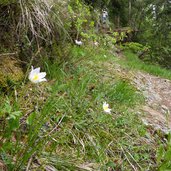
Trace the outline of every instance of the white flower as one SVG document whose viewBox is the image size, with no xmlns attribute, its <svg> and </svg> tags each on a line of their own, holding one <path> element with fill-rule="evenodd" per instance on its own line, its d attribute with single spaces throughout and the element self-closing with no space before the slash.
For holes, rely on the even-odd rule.
<svg viewBox="0 0 171 171">
<path fill-rule="evenodd" d="M 99 43 L 95 41 L 94 44 L 96 46 L 100 45 L 99 44 Z"/>
<path fill-rule="evenodd" d="M 29 76 L 30 77 L 28 77 L 31 82 L 35 83 L 44 82 L 42 81 L 47 81 L 45 77 L 46 76 L 46 72 L 40 72 L 40 67 L 34 69 L 32 65 L 31 73 L 30 71 Z"/>
<path fill-rule="evenodd" d="M 109 103 L 108 105 L 105 101 L 103 104 L 103 109 L 105 112 L 110 114 L 111 113 L 111 109 L 109 107 Z"/>
<path fill-rule="evenodd" d="M 75 43 L 80 46 L 84 43 L 81 41 L 75 40 Z"/>
</svg>

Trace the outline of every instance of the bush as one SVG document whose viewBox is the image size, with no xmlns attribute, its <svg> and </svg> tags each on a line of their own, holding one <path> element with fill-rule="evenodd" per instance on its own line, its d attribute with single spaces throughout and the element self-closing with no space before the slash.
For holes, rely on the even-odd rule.
<svg viewBox="0 0 171 171">
<path fill-rule="evenodd" d="M 141 52 L 150 48 L 150 47 L 142 45 L 142 44 L 135 42 L 129 42 L 124 44 L 124 49 L 130 50 L 134 53 L 136 53 Z"/>
</svg>

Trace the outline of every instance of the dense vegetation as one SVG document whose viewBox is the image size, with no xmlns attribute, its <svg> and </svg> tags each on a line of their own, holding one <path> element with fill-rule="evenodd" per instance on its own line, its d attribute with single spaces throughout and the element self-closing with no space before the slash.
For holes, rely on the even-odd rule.
<svg viewBox="0 0 171 171">
<path fill-rule="evenodd" d="M 171 147 L 169 135 L 165 137 L 160 132 L 153 134 L 148 130 L 152 129 L 144 125 L 137 114 L 138 108 L 146 102 L 141 94 L 130 82 L 129 75 L 123 78 L 117 71 L 113 70 L 115 64 L 121 65 L 125 69 L 141 70 L 171 80 L 171 46 L 171 2 L 167 0 L 91 0 L 60 0 L 56 1 L 38 0 L 0 0 L 0 96 L 0 170 L 27 170 L 69 170 L 161 170 L 171 169 L 170 152 Z M 30 77 L 31 66 L 38 67 L 47 73 L 47 81 L 39 84 L 33 84 L 35 78 Z M 108 102 L 112 112 L 106 113 L 103 109 L 104 102 Z M 105 8 L 110 16 L 103 22 L 102 17 L 102 12 Z M 76 44 L 75 40 L 81 41 L 80 45 Z M 124 58 L 118 58 L 117 55 L 124 55 Z"/>
<path fill-rule="evenodd" d="M 146 60 L 156 63 L 157 61 L 161 65 L 170 68 L 171 66 L 171 58 L 170 54 L 171 50 L 170 48 L 171 32 L 171 1 L 167 0 L 155 0 L 157 1 L 149 0 L 110 0 L 106 1 L 100 0 L 88 1 L 84 0 L 89 4 L 103 8 L 107 7 L 110 13 L 110 17 L 111 21 L 114 25 L 115 29 L 117 27 L 130 26 L 133 30 L 138 31 L 134 35 L 132 41 L 135 41 L 149 47 L 148 55 L 145 56 Z"/>
</svg>

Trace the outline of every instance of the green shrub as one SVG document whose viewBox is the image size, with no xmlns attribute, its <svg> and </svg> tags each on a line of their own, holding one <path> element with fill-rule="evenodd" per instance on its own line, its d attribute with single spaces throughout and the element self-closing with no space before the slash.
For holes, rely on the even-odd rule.
<svg viewBox="0 0 171 171">
<path fill-rule="evenodd" d="M 125 43 L 123 46 L 124 49 L 129 50 L 130 50 L 134 53 L 142 52 L 151 48 L 149 46 L 145 46 L 139 43 L 135 42 L 127 42 L 129 43 Z"/>
<path fill-rule="evenodd" d="M 79 0 L 73 1 L 74 0 L 70 1 L 69 5 L 68 6 L 68 10 L 70 17 L 69 16 L 70 20 L 70 24 L 72 28 L 71 28 L 72 30 L 70 31 L 75 31 L 76 33 L 77 34 L 73 35 L 75 39 L 78 39 L 80 37 L 80 33 L 83 32 L 84 34 L 85 30 L 92 29 L 90 28 L 94 27 L 94 23 L 91 18 L 91 16 L 90 7 L 86 5 Z"/>
</svg>

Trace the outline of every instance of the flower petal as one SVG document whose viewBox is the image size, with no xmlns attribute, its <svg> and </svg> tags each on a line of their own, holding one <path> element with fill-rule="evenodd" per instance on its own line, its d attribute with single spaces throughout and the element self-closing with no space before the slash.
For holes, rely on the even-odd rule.
<svg viewBox="0 0 171 171">
<path fill-rule="evenodd" d="M 109 103 L 108 105 L 105 101 L 103 104 L 103 108 L 107 108 L 106 107 L 108 108 L 109 107 Z"/>
<path fill-rule="evenodd" d="M 46 76 L 46 72 L 42 72 L 38 74 L 40 79 L 44 78 Z"/>
<path fill-rule="evenodd" d="M 34 76 L 35 75 L 31 72 L 30 72 L 28 77 L 31 82 L 32 80 Z"/>
<path fill-rule="evenodd" d="M 40 67 L 34 69 L 33 65 L 32 67 L 31 65 L 31 72 L 30 72 L 28 77 L 30 81 L 34 82 L 33 81 L 33 77 L 34 79 L 35 74 L 39 74 L 40 72 Z"/>
<path fill-rule="evenodd" d="M 104 107 L 106 104 L 106 102 L 104 102 L 103 105 Z"/>
<path fill-rule="evenodd" d="M 40 73 L 40 67 L 36 68 L 31 71 L 31 74 L 36 74 Z"/>
<path fill-rule="evenodd" d="M 104 112 L 108 113 L 111 113 L 111 109 L 109 109 Z"/>
<path fill-rule="evenodd" d="M 47 79 L 45 78 L 41 78 L 43 79 L 39 79 L 39 82 L 47 81 Z"/>
</svg>

